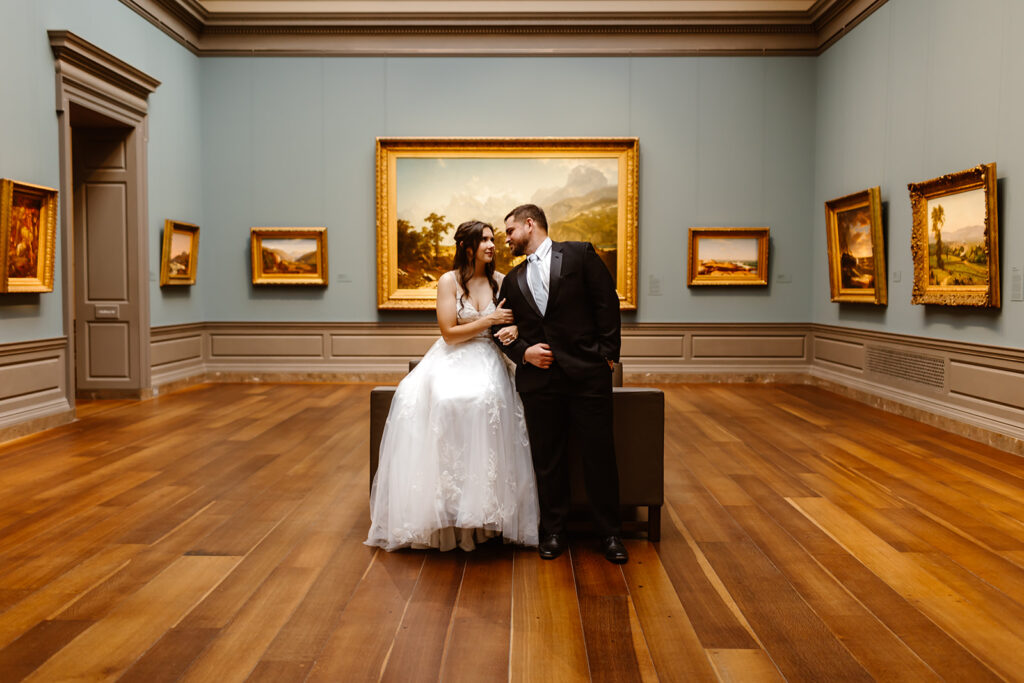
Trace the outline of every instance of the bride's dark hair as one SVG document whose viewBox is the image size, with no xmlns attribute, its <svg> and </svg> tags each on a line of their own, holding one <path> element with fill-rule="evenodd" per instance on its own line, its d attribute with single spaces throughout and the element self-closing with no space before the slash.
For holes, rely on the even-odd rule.
<svg viewBox="0 0 1024 683">
<path fill-rule="evenodd" d="M 463 296 L 468 290 L 467 286 L 468 282 L 475 274 L 475 261 L 478 248 L 483 239 L 483 229 L 490 229 L 493 236 L 494 230 L 491 225 L 477 220 L 473 220 L 459 224 L 454 237 L 456 248 L 452 268 L 456 273 L 462 289 L 459 299 L 460 309 L 463 302 Z M 492 301 L 497 302 L 498 286 L 493 276 L 495 269 L 494 259 L 485 266 L 484 271 L 492 290 Z"/>
</svg>

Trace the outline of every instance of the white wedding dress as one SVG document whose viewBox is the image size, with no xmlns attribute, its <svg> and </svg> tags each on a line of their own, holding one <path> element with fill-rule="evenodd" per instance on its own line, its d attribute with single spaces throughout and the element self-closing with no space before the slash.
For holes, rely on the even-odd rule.
<svg viewBox="0 0 1024 683">
<path fill-rule="evenodd" d="M 370 493 L 371 525 L 366 544 L 392 550 L 405 547 L 473 550 L 476 543 L 501 534 L 506 542 L 536 546 L 538 539 L 538 500 L 523 410 L 508 363 L 486 329 L 473 339 L 452 345 L 439 338 L 419 363 L 399 384 L 393 399 L 380 446 L 379 464 Z M 457 315 L 460 323 L 470 322 L 495 310 L 493 301 L 482 313 L 475 310 L 469 296 L 464 296 Z"/>
</svg>

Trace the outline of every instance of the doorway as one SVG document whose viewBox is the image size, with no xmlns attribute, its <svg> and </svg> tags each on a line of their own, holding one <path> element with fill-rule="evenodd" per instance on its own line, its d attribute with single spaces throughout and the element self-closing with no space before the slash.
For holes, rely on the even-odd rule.
<svg viewBox="0 0 1024 683">
<path fill-rule="evenodd" d="M 76 398 L 144 398 L 151 394 L 150 370 L 148 221 L 146 148 L 148 119 L 148 98 L 160 82 L 68 31 L 47 32 L 56 63 L 58 128 L 61 174 L 60 229 L 62 289 L 68 363 L 66 368 L 68 403 L 74 407 Z"/>
<path fill-rule="evenodd" d="M 70 108 L 72 171 L 72 216 L 74 315 L 74 355 L 76 398 L 143 397 L 147 388 L 141 365 L 143 339 L 148 345 L 148 321 L 141 318 L 141 281 L 148 278 L 147 262 L 137 259 L 139 237 L 145 226 L 137 224 L 140 184 L 135 149 L 139 139 L 135 129 L 73 103 Z"/>
</svg>

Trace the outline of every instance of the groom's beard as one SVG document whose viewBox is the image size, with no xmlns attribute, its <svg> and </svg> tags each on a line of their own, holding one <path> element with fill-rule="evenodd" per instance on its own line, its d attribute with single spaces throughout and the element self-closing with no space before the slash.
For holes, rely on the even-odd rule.
<svg viewBox="0 0 1024 683">
<path fill-rule="evenodd" d="M 509 242 L 511 250 L 513 256 L 521 256 L 525 254 L 525 245 L 513 242 Z"/>
</svg>

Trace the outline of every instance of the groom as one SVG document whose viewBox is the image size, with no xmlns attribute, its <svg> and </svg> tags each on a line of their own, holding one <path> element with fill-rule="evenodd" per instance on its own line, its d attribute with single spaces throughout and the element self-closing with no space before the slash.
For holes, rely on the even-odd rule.
<svg viewBox="0 0 1024 683">
<path fill-rule="evenodd" d="M 588 499 L 607 560 L 619 564 L 629 561 L 627 551 L 621 540 L 618 477 L 613 438 L 612 401 L 612 371 L 620 350 L 619 301 L 612 278 L 590 242 L 554 242 L 548 237 L 546 216 L 538 206 L 527 204 L 514 208 L 505 218 L 507 241 L 514 255 L 528 257 L 504 278 L 498 297 L 513 311 L 520 336 L 503 350 L 516 364 L 516 384 L 523 403 L 537 481 L 540 507 L 540 556 L 545 559 L 556 559 L 567 547 L 566 524 L 570 506 L 568 444 L 570 437 L 581 456 Z"/>
</svg>

